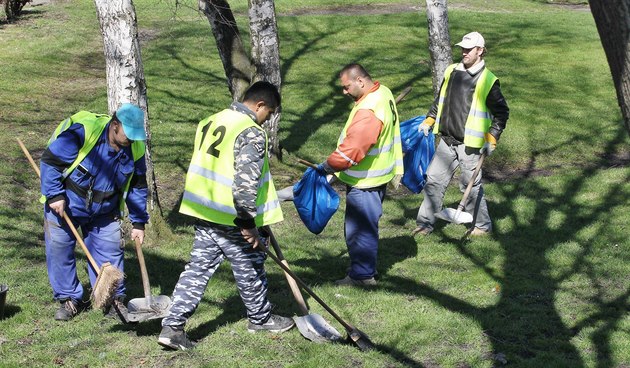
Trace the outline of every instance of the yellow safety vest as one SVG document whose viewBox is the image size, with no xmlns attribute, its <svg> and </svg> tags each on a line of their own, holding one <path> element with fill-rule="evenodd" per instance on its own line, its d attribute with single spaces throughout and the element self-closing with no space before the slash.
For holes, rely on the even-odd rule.
<svg viewBox="0 0 630 368">
<path fill-rule="evenodd" d="M 342 143 L 356 113 L 362 109 L 368 109 L 374 112 L 375 116 L 384 124 L 377 141 L 360 162 L 348 169 L 339 173 L 338 176 L 341 181 L 351 186 L 359 188 L 373 188 L 388 183 L 394 176 L 403 174 L 402 148 L 400 134 L 399 119 L 394 98 L 391 92 L 387 87 L 382 85 L 375 91 L 370 93 L 354 106 L 338 140 L 338 146 Z"/>
<path fill-rule="evenodd" d="M 283 217 L 276 191 L 271 177 L 267 155 L 267 136 L 263 129 L 259 126 L 247 115 L 230 109 L 226 109 L 200 122 L 197 129 L 192 159 L 187 173 L 185 187 L 180 212 L 197 218 L 219 224 L 234 226 L 237 213 L 235 208 L 232 188 L 235 176 L 235 168 L 234 145 L 238 135 L 248 128 L 253 127 L 260 129 L 265 136 L 265 151 L 264 162 L 256 200 L 257 214 L 254 221 L 258 227 L 268 225 L 282 221 Z"/>
<path fill-rule="evenodd" d="M 484 67 L 478 80 L 474 91 L 470 110 L 465 125 L 464 144 L 469 147 L 476 148 L 481 148 L 485 142 L 485 135 L 489 130 L 492 120 L 491 116 L 486 104 L 486 99 L 491 89 L 497 78 L 494 74 Z M 434 132 L 439 132 L 439 125 L 446 95 L 447 88 L 451 75 L 457 64 L 452 64 L 446 69 L 444 82 L 440 92 L 436 122 L 434 128 Z"/>
<path fill-rule="evenodd" d="M 62 181 L 66 179 L 72 172 L 87 156 L 97 143 L 105 128 L 111 119 L 111 116 L 103 114 L 97 114 L 87 111 L 80 111 L 70 117 L 60 122 L 47 143 L 47 147 L 64 131 L 68 129 L 73 124 L 77 123 L 83 125 L 84 129 L 84 141 L 83 145 L 79 150 L 77 157 L 71 165 L 62 172 Z M 144 156 L 146 151 L 146 147 L 144 141 L 133 141 L 131 146 L 133 159 L 135 163 Z M 130 185 L 133 174 L 127 179 L 120 198 L 119 209 L 121 216 L 124 215 L 124 208 Z M 40 198 L 40 203 L 45 203 L 46 198 L 43 194 Z"/>
</svg>

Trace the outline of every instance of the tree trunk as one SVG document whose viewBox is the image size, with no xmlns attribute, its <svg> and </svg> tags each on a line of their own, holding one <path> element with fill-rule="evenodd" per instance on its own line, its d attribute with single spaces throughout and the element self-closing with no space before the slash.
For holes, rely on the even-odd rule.
<svg viewBox="0 0 630 368">
<path fill-rule="evenodd" d="M 151 153 L 151 136 L 148 117 L 147 94 L 147 89 L 143 71 L 143 67 L 139 42 L 135 10 L 132 0 L 95 0 L 97 13 L 103 38 L 107 82 L 108 100 L 108 109 L 110 114 L 116 111 L 122 103 L 135 103 L 145 111 L 145 127 L 147 135 L 146 148 L 147 181 L 149 190 L 149 208 L 153 211 L 155 204 L 161 212 Z"/>
<path fill-rule="evenodd" d="M 267 81 L 275 85 L 281 91 L 281 79 L 279 45 L 279 41 L 275 11 L 274 0 L 249 0 L 249 25 L 251 38 L 252 60 L 255 66 L 255 70 L 254 81 L 262 80 Z M 270 152 L 281 159 L 281 151 L 278 138 L 278 123 L 280 119 L 280 111 L 276 111 L 269 120 L 266 125 L 268 133 L 269 139 Z"/>
<path fill-rule="evenodd" d="M 605 1 L 589 0 L 590 7 L 595 21 L 608 62 L 611 72 L 617 95 L 618 103 L 620 107 L 626 130 L 630 135 L 630 5 L 627 0 L 615 0 Z"/>
<path fill-rule="evenodd" d="M 447 0 L 426 0 L 427 10 L 429 51 L 431 56 L 431 62 L 433 87 L 434 97 L 438 95 L 445 69 L 452 63 L 452 52 L 450 44 L 450 39 L 448 27 L 448 23 Z"/>
<path fill-rule="evenodd" d="M 199 8 L 207 18 L 211 26 L 214 35 L 221 60 L 226 74 L 228 87 L 234 101 L 239 101 L 243 98 L 244 93 L 251 83 L 255 68 L 245 50 L 240 35 L 234 16 L 228 3 L 224 0 L 199 0 Z"/>
</svg>

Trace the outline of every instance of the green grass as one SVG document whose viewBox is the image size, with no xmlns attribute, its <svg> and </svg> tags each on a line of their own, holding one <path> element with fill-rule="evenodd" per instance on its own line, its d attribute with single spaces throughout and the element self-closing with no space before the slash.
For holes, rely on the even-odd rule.
<svg viewBox="0 0 630 368">
<path fill-rule="evenodd" d="M 473 29 L 485 34 L 489 51 L 487 63 L 500 79 L 512 113 L 498 149 L 483 169 L 489 175 L 505 179 L 484 185 L 496 231 L 494 237 L 465 241 L 463 226 L 440 224 L 434 234 L 421 239 L 409 236 L 421 198 L 401 190 L 389 192 L 381 222 L 378 287 L 368 290 L 335 288 L 331 282 L 342 277 L 349 262 L 343 239 L 343 212 L 339 211 L 321 235 L 311 235 L 300 223 L 291 204 L 283 204 L 286 221 L 273 227 L 291 266 L 336 312 L 369 335 L 379 350 L 363 353 L 350 345 L 309 343 L 295 330 L 278 336 L 247 334 L 243 308 L 227 263 L 212 278 L 201 305 L 187 326 L 190 336 L 202 341 L 193 352 L 164 352 L 155 342 L 160 329 L 158 320 L 128 327 L 103 319 L 98 311 L 83 313 L 69 324 L 52 321 L 55 308 L 46 274 L 37 180 L 13 138 L 21 137 L 37 159 L 56 122 L 80 109 L 106 110 L 105 74 L 100 33 L 91 2 L 67 1 L 26 9 L 25 17 L 14 24 L 0 24 L 0 141 L 2 145 L 0 175 L 0 282 L 9 284 L 7 319 L 0 321 L 0 366 L 100 366 L 355 367 L 490 367 L 507 365 L 517 367 L 628 367 L 630 360 L 628 214 L 630 191 L 628 161 L 612 162 L 611 157 L 627 157 L 629 139 L 622 125 L 606 60 L 590 12 L 520 0 L 473 0 L 448 2 L 452 42 Z M 335 73 L 346 63 L 359 60 L 380 81 L 397 93 L 410 84 L 414 91 L 398 107 L 403 119 L 426 113 L 432 99 L 425 17 L 413 12 L 386 15 L 308 15 L 279 17 L 283 74 L 283 118 L 279 131 L 286 158 L 272 167 L 278 188 L 293 182 L 304 168 L 295 163 L 296 156 L 319 163 L 332 151 L 351 104 L 340 92 Z M 172 1 L 135 1 L 141 30 L 143 59 L 147 79 L 156 169 L 165 216 L 163 223 L 154 218 L 145 254 L 154 294 L 170 295 L 188 257 L 192 241 L 191 220 L 176 214 L 197 121 L 226 106 L 230 100 L 208 21 L 193 11 L 195 1 L 184 2 L 175 14 Z M 270 297 L 279 314 L 291 315 L 298 311 L 279 269 L 269 260 Z M 276 1 L 279 13 L 334 7 L 340 2 L 322 0 Z M 126 271 L 130 298 L 143 296 L 134 249 L 128 243 Z M 345 335 L 343 328 L 309 297 L 312 312 L 319 313 Z M 447 193 L 445 204 L 453 207 L 462 196 L 453 185 Z M 417 5 L 417 1 L 356 1 L 352 4 L 396 4 Z M 80 254 L 80 279 L 87 282 L 85 258 Z M 238 17 L 246 46 L 248 42 L 244 16 Z M 242 0 L 231 3 L 241 14 L 248 4 Z"/>
</svg>

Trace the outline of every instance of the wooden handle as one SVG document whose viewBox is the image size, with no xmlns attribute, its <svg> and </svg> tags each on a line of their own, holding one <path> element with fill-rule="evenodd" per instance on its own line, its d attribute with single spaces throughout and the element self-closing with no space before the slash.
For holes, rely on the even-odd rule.
<svg viewBox="0 0 630 368">
<path fill-rule="evenodd" d="M 395 100 L 396 104 L 397 104 L 409 94 L 412 89 L 412 87 L 410 86 L 408 86 L 397 96 Z"/>
<path fill-rule="evenodd" d="M 296 301 L 300 309 L 301 315 L 308 315 L 309 311 L 306 303 L 295 280 L 285 271 L 284 273 L 291 290 Z M 288 262 L 285 260 L 281 250 L 278 243 L 269 226 L 266 226 L 265 229 L 269 234 L 271 243 L 278 258 L 285 267 L 289 269 Z"/>
<path fill-rule="evenodd" d="M 65 220 L 76 239 L 78 243 L 79 243 L 92 267 L 95 271 L 97 275 L 100 273 L 100 269 L 91 255 L 88 249 L 79 233 L 69 217 L 68 216 L 65 211 L 62 214 L 63 219 Z M 41 174 L 39 168 L 34 161 L 28 150 L 19 138 L 16 138 L 19 145 L 35 171 L 41 180 Z"/>
<path fill-rule="evenodd" d="M 317 169 L 317 165 L 310 162 L 302 159 L 298 159 L 298 162 L 306 166 L 308 166 L 314 169 Z"/>
<path fill-rule="evenodd" d="M 296 275 L 290 269 L 284 265 L 278 257 L 271 252 L 269 250 L 265 245 L 261 244 L 261 246 L 270 258 L 275 262 L 290 276 L 296 281 L 301 288 L 305 291 L 313 298 L 345 328 L 349 333 L 354 331 L 356 328 L 344 320 L 329 306 L 302 280 Z"/>
<path fill-rule="evenodd" d="M 151 298 L 151 293 L 149 280 L 145 262 L 142 249 L 142 245 L 139 239 L 135 237 L 135 246 L 140 267 L 141 275 L 145 298 L 149 307 L 152 303 Z"/>
<path fill-rule="evenodd" d="M 481 169 L 484 159 L 486 155 L 485 153 L 486 152 L 482 153 L 476 166 L 474 170 L 471 178 L 468 184 L 461 200 L 458 206 L 458 211 L 463 211 L 465 204 L 470 193 L 474 182 L 476 179 Z"/>
</svg>

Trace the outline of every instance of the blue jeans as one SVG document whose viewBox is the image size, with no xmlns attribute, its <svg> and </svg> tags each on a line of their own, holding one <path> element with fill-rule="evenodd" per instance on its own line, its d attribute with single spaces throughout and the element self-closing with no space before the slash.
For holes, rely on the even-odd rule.
<svg viewBox="0 0 630 368">
<path fill-rule="evenodd" d="M 374 277 L 376 273 L 376 269 L 379 233 L 378 232 L 378 223 L 382 214 L 382 204 L 385 196 L 386 186 L 382 186 L 377 188 L 363 189 L 348 186 L 347 189 L 345 218 L 344 229 L 345 237 L 350 257 L 351 267 L 348 275 L 352 278 L 358 280 L 368 279 Z"/>
<path fill-rule="evenodd" d="M 83 288 L 77 276 L 75 252 L 76 240 L 65 221 L 54 212 L 46 204 L 44 214 L 44 225 L 47 266 L 49 281 L 53 290 L 53 299 L 62 301 L 68 299 L 81 300 L 83 296 Z M 86 246 L 99 268 L 105 262 L 109 262 L 114 266 L 124 272 L 123 258 L 124 254 L 121 243 L 120 221 L 109 215 L 99 217 L 83 223 L 74 222 L 83 234 Z M 98 275 L 88 262 L 88 274 L 93 288 Z M 126 291 L 123 282 L 116 291 L 114 296 L 124 296 Z"/>
</svg>

